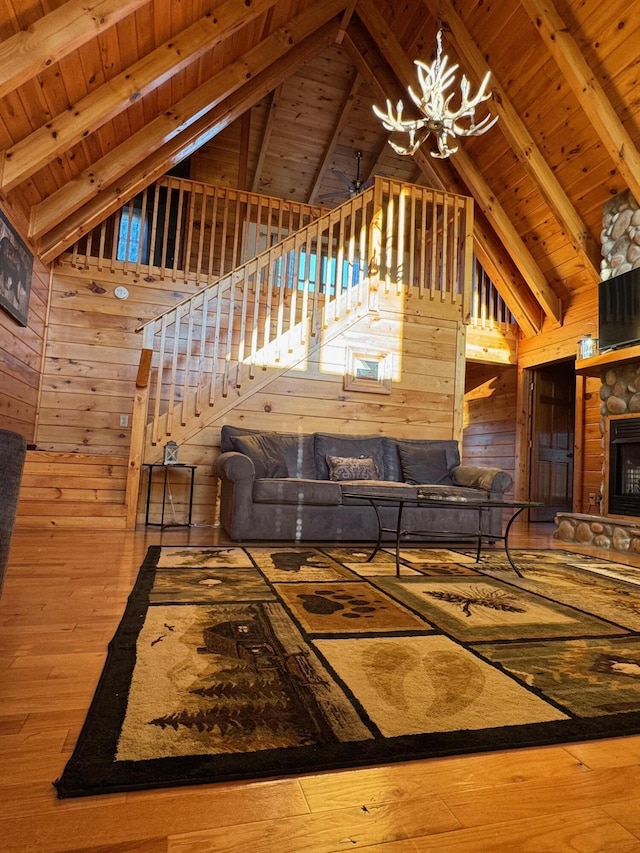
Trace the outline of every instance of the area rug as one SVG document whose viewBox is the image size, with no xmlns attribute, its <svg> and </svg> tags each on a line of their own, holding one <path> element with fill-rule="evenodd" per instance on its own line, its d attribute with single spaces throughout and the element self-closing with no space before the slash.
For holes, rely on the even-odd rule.
<svg viewBox="0 0 640 853">
<path fill-rule="evenodd" d="M 471 551 L 424 548 L 403 549 L 400 577 L 396 577 L 393 551 L 381 551 L 368 563 L 369 549 L 344 547 L 150 547 L 109 652 L 107 661 L 75 750 L 56 785 L 59 798 L 311 772 L 439 756 L 640 733 L 640 571 L 613 562 L 552 550 L 514 551 L 523 578 L 512 572 L 502 551 L 485 551 L 479 564 Z"/>
</svg>

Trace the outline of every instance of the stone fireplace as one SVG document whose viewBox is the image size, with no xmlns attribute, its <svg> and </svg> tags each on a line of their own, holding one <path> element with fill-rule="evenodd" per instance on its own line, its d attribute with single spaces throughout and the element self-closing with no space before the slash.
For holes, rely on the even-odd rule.
<svg viewBox="0 0 640 853">
<path fill-rule="evenodd" d="M 616 515 L 640 517 L 640 416 L 609 418 L 607 433 L 608 437 L 605 460 L 606 479 L 604 483 L 605 503 L 608 513 Z"/>
<path fill-rule="evenodd" d="M 637 347 L 597 357 L 597 364 L 601 365 L 600 408 L 600 426 L 603 439 L 603 464 L 601 486 L 600 515 L 573 513 L 559 513 L 556 517 L 558 527 L 555 538 L 565 541 L 572 541 L 605 549 L 640 552 L 640 360 Z M 640 266 L 640 205 L 628 190 L 605 204 L 603 220 L 601 276 L 606 279 Z"/>
</svg>

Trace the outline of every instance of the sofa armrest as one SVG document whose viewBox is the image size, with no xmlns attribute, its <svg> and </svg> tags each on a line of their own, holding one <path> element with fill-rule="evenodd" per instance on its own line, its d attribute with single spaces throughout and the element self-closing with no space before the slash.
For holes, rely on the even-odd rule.
<svg viewBox="0 0 640 853">
<path fill-rule="evenodd" d="M 252 460 L 246 455 L 242 453 L 234 451 L 227 451 L 219 454 L 217 458 L 214 460 L 213 469 L 214 474 L 222 479 L 233 481 L 237 481 L 255 478 L 255 468 Z"/>
<path fill-rule="evenodd" d="M 510 489 L 513 483 L 513 479 L 509 473 L 503 470 L 498 468 L 464 465 L 460 465 L 453 469 L 453 478 L 456 484 L 462 486 L 481 489 L 491 493 L 496 493 L 502 495 Z"/>
</svg>

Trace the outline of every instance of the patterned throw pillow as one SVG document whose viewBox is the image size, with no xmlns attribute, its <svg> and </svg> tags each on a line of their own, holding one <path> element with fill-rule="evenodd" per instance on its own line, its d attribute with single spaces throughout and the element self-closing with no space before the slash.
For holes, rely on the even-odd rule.
<svg viewBox="0 0 640 853">
<path fill-rule="evenodd" d="M 353 458 L 327 455 L 327 462 L 329 469 L 329 476 L 331 481 L 356 480 L 379 480 L 379 475 L 378 467 L 372 457 L 365 457 Z"/>
</svg>

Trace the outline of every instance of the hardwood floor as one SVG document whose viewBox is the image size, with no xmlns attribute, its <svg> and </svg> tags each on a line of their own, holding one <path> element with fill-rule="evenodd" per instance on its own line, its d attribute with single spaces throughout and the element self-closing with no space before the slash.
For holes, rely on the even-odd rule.
<svg viewBox="0 0 640 853">
<path fill-rule="evenodd" d="M 225 544 L 216 529 L 204 527 L 169 531 L 104 532 L 32 531 L 15 534 L 0 610 L 0 849 L 6 853 L 220 853 L 336 853 L 352 849 L 364 853 L 488 852 L 503 851 L 614 853 L 640 852 L 640 736 L 423 761 L 282 779 L 119 794 L 58 801 L 51 783 L 60 773 L 73 747 L 102 668 L 107 649 L 148 545 L 158 543 Z M 512 544 L 552 548 L 551 525 L 520 526 Z"/>
</svg>

